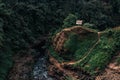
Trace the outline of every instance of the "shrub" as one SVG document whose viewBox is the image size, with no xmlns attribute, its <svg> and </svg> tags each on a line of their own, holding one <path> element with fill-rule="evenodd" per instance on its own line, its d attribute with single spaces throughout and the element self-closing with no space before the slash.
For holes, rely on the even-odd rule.
<svg viewBox="0 0 120 80">
<path fill-rule="evenodd" d="M 62 27 L 64 28 L 74 26 L 76 24 L 77 16 L 73 14 L 69 14 L 64 20 L 63 23 L 64 23 Z"/>
<path fill-rule="evenodd" d="M 110 57 L 110 55 L 109 54 L 104 52 L 99 52 L 99 51 L 92 57 L 91 58 L 88 63 L 85 67 L 85 69 L 91 73 L 93 73 L 93 71 L 102 70 L 105 68 L 109 61 Z"/>
</svg>

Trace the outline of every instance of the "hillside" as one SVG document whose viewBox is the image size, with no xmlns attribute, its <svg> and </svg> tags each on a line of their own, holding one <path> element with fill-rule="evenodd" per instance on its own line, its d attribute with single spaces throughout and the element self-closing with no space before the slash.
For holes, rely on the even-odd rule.
<svg viewBox="0 0 120 80">
<path fill-rule="evenodd" d="M 120 28 L 114 26 L 120 26 L 120 0 L 0 0 L 0 80 L 57 80 L 61 79 L 62 80 L 69 79 L 70 77 L 74 78 L 75 76 L 84 80 L 89 79 L 93 79 L 97 76 L 102 78 L 104 74 L 108 73 L 108 75 L 115 72 L 110 70 L 114 69 L 118 71 L 119 66 L 118 63 L 120 62 L 119 55 L 120 45 L 119 47 L 120 41 L 119 43 L 120 37 L 119 32 Z M 82 22 L 81 27 L 76 24 L 78 20 Z M 112 68 L 108 70 L 107 68 Z M 111 76 L 112 77 L 115 75 Z"/>
<path fill-rule="evenodd" d="M 54 60 L 58 62 L 56 63 L 60 65 L 55 65 L 59 71 L 68 76 L 73 78 L 74 77 L 79 80 L 80 79 L 81 79 L 79 74 L 77 73 L 82 71 L 86 73 L 87 74 L 86 77 L 89 74 L 91 77 L 100 75 L 101 72 L 102 74 L 107 67 L 112 69 L 113 70 L 117 71 L 116 73 L 115 80 L 118 80 L 120 76 L 119 74 L 120 64 L 119 62 L 120 58 L 120 51 L 119 53 L 120 47 L 120 32 L 119 27 L 113 29 L 109 29 L 104 31 L 98 32 L 92 29 L 82 27 L 78 26 L 72 26 L 74 27 L 64 29 L 55 35 L 55 37 L 53 37 L 53 46 L 50 47 L 50 55 L 52 56 L 51 58 L 54 58 L 52 62 L 51 59 L 50 60 L 52 64 L 54 64 Z M 76 73 L 74 72 L 77 68 L 78 69 Z M 70 71 L 69 68 L 73 70 L 73 71 L 73 72 Z M 105 72 L 103 76 L 107 75 L 107 72 L 105 75 Z M 111 79 L 108 77 L 109 79 L 110 80 L 114 80 L 111 78 Z M 99 80 L 97 76 L 96 80 Z M 111 76 L 115 74 L 113 74 L 111 73 Z M 108 79 L 104 79 L 106 80 L 109 80 Z M 85 77 L 84 80 L 86 80 Z M 104 80 L 103 79 L 99 79 L 102 80 Z M 66 67 L 68 68 L 65 68 Z"/>
</svg>

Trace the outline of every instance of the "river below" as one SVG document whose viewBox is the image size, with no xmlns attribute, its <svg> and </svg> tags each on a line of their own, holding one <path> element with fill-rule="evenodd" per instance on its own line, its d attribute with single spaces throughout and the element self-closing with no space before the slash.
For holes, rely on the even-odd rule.
<svg viewBox="0 0 120 80">
<path fill-rule="evenodd" d="M 37 61 L 34 66 L 33 70 L 32 74 L 33 72 L 33 76 L 34 80 L 55 80 L 48 75 L 47 66 L 47 58 L 43 56 L 41 57 L 37 60 Z"/>
</svg>

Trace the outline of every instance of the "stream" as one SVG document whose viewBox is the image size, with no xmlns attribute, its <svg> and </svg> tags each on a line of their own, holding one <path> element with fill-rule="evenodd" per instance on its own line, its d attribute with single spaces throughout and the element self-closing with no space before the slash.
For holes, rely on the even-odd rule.
<svg viewBox="0 0 120 80">
<path fill-rule="evenodd" d="M 48 75 L 47 66 L 47 58 L 44 56 L 41 57 L 40 56 L 38 60 L 35 64 L 33 70 L 33 76 L 34 80 L 55 80 Z"/>
</svg>

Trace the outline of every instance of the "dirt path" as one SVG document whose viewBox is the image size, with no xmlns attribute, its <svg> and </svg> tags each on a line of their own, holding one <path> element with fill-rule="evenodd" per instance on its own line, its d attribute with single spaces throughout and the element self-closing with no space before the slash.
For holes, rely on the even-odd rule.
<svg viewBox="0 0 120 80">
<path fill-rule="evenodd" d="M 80 75 L 78 71 L 78 74 L 77 71 L 69 69 L 70 68 L 65 69 L 67 68 L 63 68 L 67 66 L 68 67 L 69 65 L 69 67 L 75 64 L 79 63 L 85 59 L 86 59 L 88 55 L 92 52 L 95 47 L 96 49 L 97 44 L 99 44 L 101 35 L 109 32 L 107 31 L 103 31 L 101 32 L 97 32 L 98 36 L 98 39 L 90 49 L 85 53 L 83 58 L 77 61 L 72 61 L 59 63 L 57 60 L 52 57 L 50 57 L 50 61 L 52 64 L 51 68 L 50 69 L 51 73 L 53 73 L 52 75 L 56 74 L 53 72 L 57 72 L 58 74 L 62 72 L 62 74 L 60 75 L 65 76 L 70 76 L 72 80 L 120 80 L 120 66 L 116 65 L 116 64 L 115 62 L 111 62 L 107 67 L 104 72 L 100 75 L 95 78 L 97 79 L 85 79 L 84 77 L 84 79 L 79 76 Z M 58 45 L 62 43 L 57 40 L 64 40 L 63 38 L 65 38 L 65 34 L 70 32 L 71 31 L 78 33 L 81 29 L 80 30 L 76 29 L 79 31 L 77 32 L 75 28 L 77 28 L 79 27 L 75 27 L 68 29 L 64 29 L 63 33 L 61 30 L 61 34 L 64 33 L 64 36 L 60 35 L 60 34 L 55 35 L 58 36 L 56 40 L 56 37 L 54 41 L 56 41 L 54 45 L 55 48 L 56 48 L 55 45 Z M 118 28 L 114 28 L 112 29 L 116 31 L 120 30 L 120 27 L 116 27 Z M 57 47 L 58 49 L 59 52 L 62 48 Z M 86 77 L 88 77 L 86 76 L 90 74 L 84 73 L 87 74 L 87 75 L 84 76 Z M 78 70 L 80 69 L 77 70 L 82 72 L 82 70 Z M 62 38 L 62 39 L 59 38 L 62 36 Z M 59 79 L 62 80 L 66 80 L 64 79 Z M 85 31 L 83 29 L 83 31 L 81 33 Z M 62 46 L 61 44 L 60 47 Z M 59 77 L 61 76 L 56 76 Z M 57 50 L 57 49 L 54 49 L 56 50 Z M 83 73 L 82 75 L 84 75 Z"/>
<path fill-rule="evenodd" d="M 69 76 L 71 80 L 91 80 L 94 78 L 92 77 L 88 74 L 80 69 L 73 69 L 69 67 L 67 67 L 67 68 L 60 63 L 53 57 L 49 55 L 49 60 L 51 64 L 50 63 L 49 70 L 49 75 L 50 75 L 56 78 L 56 80 L 66 80 L 66 75 L 68 78 Z"/>
<path fill-rule="evenodd" d="M 72 65 L 77 64 L 84 60 L 86 57 L 87 59 L 87 57 L 97 45 L 100 41 L 100 38 L 101 32 L 98 32 L 98 39 L 94 45 L 86 52 L 83 58 L 77 61 L 73 62 L 69 61 L 71 62 L 64 62 L 62 63 L 63 67 L 65 65 Z"/>
</svg>

